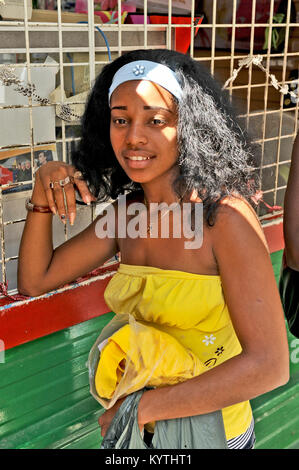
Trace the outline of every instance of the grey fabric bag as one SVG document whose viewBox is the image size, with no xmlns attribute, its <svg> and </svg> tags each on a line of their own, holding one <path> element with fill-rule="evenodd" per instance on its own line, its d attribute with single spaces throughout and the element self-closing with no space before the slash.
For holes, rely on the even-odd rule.
<svg viewBox="0 0 299 470">
<path fill-rule="evenodd" d="M 142 395 L 146 389 L 143 389 L 128 396 L 123 402 L 115 415 L 105 436 L 101 445 L 101 449 L 228 449 L 227 442 L 225 435 L 223 420 L 221 411 L 189 417 L 157 421 L 155 424 L 155 431 L 150 448 L 144 441 L 140 432 L 137 419 L 137 415 L 138 405 Z"/>
</svg>

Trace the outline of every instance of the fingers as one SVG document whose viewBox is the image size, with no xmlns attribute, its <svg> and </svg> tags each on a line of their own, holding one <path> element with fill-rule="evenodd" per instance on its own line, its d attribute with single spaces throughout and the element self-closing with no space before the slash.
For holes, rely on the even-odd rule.
<svg viewBox="0 0 299 470">
<path fill-rule="evenodd" d="M 112 406 L 112 407 L 105 411 L 103 413 L 98 419 L 99 426 L 101 427 L 101 433 L 102 437 L 104 437 L 108 429 L 115 414 L 125 399 L 125 397 L 124 397 L 120 399 Z"/>
<path fill-rule="evenodd" d="M 108 426 L 100 426 L 100 432 L 102 437 L 104 438 L 107 432 L 108 428 Z"/>
<path fill-rule="evenodd" d="M 72 224 L 73 226 L 76 215 L 76 206 L 75 185 L 85 203 L 89 204 L 97 199 L 90 192 L 86 182 L 83 180 L 81 172 L 77 171 L 75 167 L 61 162 L 48 162 L 39 169 L 38 172 L 39 179 L 43 186 L 50 208 L 54 214 L 58 214 L 62 222 L 65 224 L 68 217 L 71 226 Z"/>
<path fill-rule="evenodd" d="M 52 192 L 52 197 L 55 202 L 57 209 L 59 215 L 62 222 L 66 225 L 66 219 L 68 218 L 71 225 L 73 226 L 76 215 L 76 205 L 75 194 L 72 180 L 68 175 L 64 178 L 50 182 L 50 188 Z"/>
<path fill-rule="evenodd" d="M 96 200 L 96 199 L 89 190 L 89 189 L 85 181 L 81 179 L 75 178 L 74 182 L 78 190 L 83 201 L 88 205 L 90 205 L 91 202 Z"/>
<path fill-rule="evenodd" d="M 44 188 L 45 190 L 46 195 L 48 200 L 48 204 L 52 211 L 56 216 L 57 212 L 57 209 L 53 195 L 53 193 L 49 186 L 48 188 Z"/>
<path fill-rule="evenodd" d="M 76 204 L 75 193 L 74 188 L 72 183 L 68 183 L 64 188 L 64 192 L 65 198 L 67 202 L 67 213 L 70 224 L 71 226 L 72 224 L 73 226 L 76 215 Z"/>
<path fill-rule="evenodd" d="M 90 191 L 86 182 L 81 172 L 77 170 L 72 166 L 73 171 L 74 171 L 72 175 L 74 183 L 78 190 L 82 199 L 85 203 L 89 205 L 91 201 L 96 201 L 96 199 Z"/>
<path fill-rule="evenodd" d="M 108 423 L 105 423 L 105 413 L 99 417 L 98 421 L 99 427 L 100 425 L 101 436 L 104 438 L 109 426 Z"/>
<path fill-rule="evenodd" d="M 65 197 L 65 188 L 61 187 L 59 183 L 54 182 L 53 188 L 52 190 L 56 205 L 59 217 L 64 224 L 66 224 L 66 220 L 68 213 L 68 202 Z"/>
</svg>

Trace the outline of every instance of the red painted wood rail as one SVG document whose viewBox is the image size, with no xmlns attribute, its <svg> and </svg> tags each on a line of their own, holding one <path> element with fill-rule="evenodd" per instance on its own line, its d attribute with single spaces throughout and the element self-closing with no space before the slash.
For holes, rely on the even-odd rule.
<svg viewBox="0 0 299 470">
<path fill-rule="evenodd" d="M 99 269 L 99 274 L 88 279 L 80 283 L 75 283 L 65 287 L 38 297 L 14 302 L 6 298 L 1 298 L 0 311 L 0 338 L 3 342 L 5 350 L 7 350 L 14 347 L 85 321 L 106 313 L 110 311 L 104 300 L 104 291 L 111 277 L 118 267 L 118 263 L 105 268 Z"/>
</svg>

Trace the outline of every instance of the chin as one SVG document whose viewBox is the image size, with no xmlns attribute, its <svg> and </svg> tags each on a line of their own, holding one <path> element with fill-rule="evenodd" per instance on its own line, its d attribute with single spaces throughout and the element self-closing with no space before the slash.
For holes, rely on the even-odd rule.
<svg viewBox="0 0 299 470">
<path fill-rule="evenodd" d="M 155 178 L 138 177 L 132 177 L 129 175 L 128 175 L 131 180 L 135 183 L 144 184 L 152 182 L 154 179 Z"/>
<path fill-rule="evenodd" d="M 142 184 L 143 183 L 148 183 L 156 179 L 156 176 L 152 175 L 149 174 L 145 172 L 142 174 L 141 170 L 140 172 L 135 171 L 133 172 L 126 172 L 127 175 L 133 182 Z"/>
</svg>

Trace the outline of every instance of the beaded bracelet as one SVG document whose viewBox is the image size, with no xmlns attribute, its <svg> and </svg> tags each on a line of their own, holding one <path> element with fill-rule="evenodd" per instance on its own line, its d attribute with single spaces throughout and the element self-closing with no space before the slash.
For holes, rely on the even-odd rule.
<svg viewBox="0 0 299 470">
<path fill-rule="evenodd" d="M 52 211 L 49 206 L 39 206 L 32 204 L 30 198 L 27 198 L 25 203 L 25 207 L 27 210 L 27 211 L 43 213 L 52 213 Z"/>
</svg>

